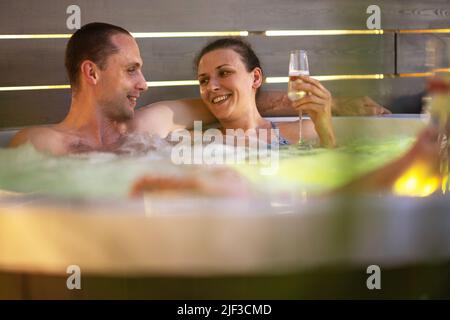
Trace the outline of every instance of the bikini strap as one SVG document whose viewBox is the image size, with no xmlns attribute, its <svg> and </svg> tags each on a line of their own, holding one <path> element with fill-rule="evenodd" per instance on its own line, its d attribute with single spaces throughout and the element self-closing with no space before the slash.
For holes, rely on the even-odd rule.
<svg viewBox="0 0 450 320">
<path fill-rule="evenodd" d="M 288 145 L 290 144 L 288 140 L 283 137 L 279 131 L 279 129 L 274 122 L 270 121 L 272 129 L 278 129 L 278 133 L 277 136 L 279 145 Z"/>
</svg>

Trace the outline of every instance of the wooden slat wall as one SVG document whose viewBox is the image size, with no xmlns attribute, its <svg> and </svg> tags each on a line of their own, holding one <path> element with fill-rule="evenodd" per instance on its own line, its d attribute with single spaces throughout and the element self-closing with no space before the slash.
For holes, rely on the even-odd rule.
<svg viewBox="0 0 450 320">
<path fill-rule="evenodd" d="M 271 38 L 267 37 L 248 37 L 247 40 L 252 43 L 263 65 L 266 76 L 285 76 L 287 72 L 289 50 L 300 47 L 309 50 L 311 71 L 314 75 L 390 73 L 394 71 L 394 42 L 392 34 L 376 36 L 360 36 L 288 37 Z M 29 40 L 9 40 L 9 46 L 0 46 L 0 70 L 15 70 L 6 76 L 0 77 L 0 86 L 58 84 L 67 84 L 68 80 L 64 68 L 64 52 L 67 39 L 31 39 Z M 147 81 L 176 80 L 182 79 L 187 80 L 196 78 L 193 61 L 196 53 L 213 38 L 183 38 L 179 39 L 169 38 L 154 38 L 152 39 L 137 39 L 144 64 L 143 71 Z M 18 52 L 25 53 L 18 56 Z"/>
<path fill-rule="evenodd" d="M 57 122 L 64 118 L 68 110 L 70 102 L 70 95 L 69 90 L 41 90 L 39 91 L 5 92 L 0 94 L 0 128 L 27 126 L 27 125 L 53 123 Z M 414 113 L 420 111 L 420 98 L 425 86 L 425 78 L 402 78 L 398 79 L 368 80 L 343 80 L 322 82 L 335 96 L 369 96 L 381 104 L 390 108 L 395 113 Z M 172 99 L 176 99 L 180 97 L 198 97 L 198 89 L 195 85 L 182 87 L 163 87 L 151 88 L 139 99 L 139 107 L 157 101 Z M 265 84 L 262 90 L 286 90 L 286 84 Z"/>
<path fill-rule="evenodd" d="M 67 7 L 72 4 L 78 4 L 82 11 L 82 24 L 95 21 L 103 21 L 120 25 L 132 31 L 197 31 L 228 30 L 307 29 L 366 29 L 366 8 L 373 4 L 380 6 L 382 13 L 382 28 L 387 29 L 412 28 L 437 28 L 448 27 L 450 12 L 450 3 L 446 0 L 377 0 L 317 0 L 313 1 L 305 0 L 193 0 L 131 0 L 127 1 L 119 0 L 43 0 L 39 1 L 27 0 L 1 0 L 0 5 L 0 31 L 5 34 L 28 33 L 68 33 L 65 24 Z"/>
<path fill-rule="evenodd" d="M 176 31 L 233 31 L 242 30 L 257 31 L 287 29 L 366 29 L 366 9 L 374 1 L 342 0 L 338 1 L 326 0 L 312 2 L 304 0 L 252 0 L 248 1 L 232 0 L 185 1 L 165 0 L 136 0 L 60 1 L 2 0 L 0 4 L 0 34 L 71 33 L 66 27 L 66 7 L 74 3 L 80 6 L 82 24 L 94 21 L 103 21 L 120 25 L 133 32 Z M 310 54 L 311 73 L 315 75 L 354 74 L 388 74 L 426 71 L 424 45 L 430 37 L 442 38 L 446 35 L 397 34 L 396 48 L 393 32 L 382 35 L 364 35 L 277 37 L 253 36 L 245 38 L 251 42 L 261 59 L 267 76 L 285 76 L 288 62 L 287 52 L 294 48 L 306 48 Z M 67 84 L 63 61 L 66 39 L 26 39 L 22 40 L 0 40 L 0 86 L 44 85 Z M 144 62 L 144 73 L 148 81 L 195 79 L 193 59 L 197 51 L 213 38 L 159 38 L 138 40 Z M 63 118 L 70 105 L 70 90 L 41 90 L 35 91 L 0 92 L 0 128 L 57 122 Z M 420 108 L 420 95 L 424 88 L 425 78 L 398 78 L 378 80 L 346 80 L 323 82 L 334 95 L 355 96 L 368 95 L 397 112 L 417 112 Z M 450 1 L 412 1 L 376 1 L 382 11 L 382 29 L 450 28 Z M 196 86 L 151 88 L 139 101 L 139 106 L 160 100 L 199 96 Z M 285 89 L 285 84 L 266 84 L 265 89 Z"/>
<path fill-rule="evenodd" d="M 449 68 L 450 52 L 450 33 L 446 34 L 402 34 L 398 35 L 398 60 L 397 69 L 399 73 L 417 73 L 426 72 L 433 68 Z"/>
</svg>

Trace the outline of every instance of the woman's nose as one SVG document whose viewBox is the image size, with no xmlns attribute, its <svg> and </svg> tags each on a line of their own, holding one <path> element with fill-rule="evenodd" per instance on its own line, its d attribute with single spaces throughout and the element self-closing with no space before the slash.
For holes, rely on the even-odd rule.
<svg viewBox="0 0 450 320">
<path fill-rule="evenodd" d="M 211 91 L 215 91 L 219 90 L 220 86 L 219 81 L 216 80 L 218 79 L 212 78 L 211 78 L 208 83 L 208 90 Z"/>
</svg>

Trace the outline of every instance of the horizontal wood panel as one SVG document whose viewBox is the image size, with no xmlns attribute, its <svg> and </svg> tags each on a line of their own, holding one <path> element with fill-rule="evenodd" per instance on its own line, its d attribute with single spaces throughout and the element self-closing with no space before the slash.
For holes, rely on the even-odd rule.
<svg viewBox="0 0 450 320">
<path fill-rule="evenodd" d="M 380 80 L 349 80 L 327 81 L 321 83 L 336 97 L 356 97 L 369 96 L 378 103 L 389 109 L 394 113 L 420 113 L 422 97 L 425 90 L 425 84 L 426 78 L 387 78 Z M 269 85 L 265 85 L 264 90 L 269 89 L 286 90 L 286 84 L 273 84 Z"/>
<path fill-rule="evenodd" d="M 70 90 L 37 90 L 33 91 L 22 91 L 0 92 L 0 128 L 11 127 L 17 127 L 36 124 L 42 124 L 55 123 L 60 121 L 64 118 L 68 111 L 70 106 Z M 183 86 L 181 87 L 168 87 L 150 88 L 147 92 L 142 95 L 138 101 L 138 107 L 157 101 L 193 97 L 198 97 L 198 86 Z"/>
<path fill-rule="evenodd" d="M 282 76 L 287 74 L 288 64 L 288 55 L 290 50 L 300 48 L 308 50 L 311 73 L 316 75 L 394 73 L 394 39 L 392 34 L 386 35 L 283 37 L 279 38 L 254 36 L 244 38 L 252 44 L 262 63 L 266 76 Z M 44 40 L 9 40 L 9 46 L 0 46 L 0 73 L 0 86 L 67 84 L 68 82 L 64 66 L 64 53 L 67 39 L 46 39 Z M 194 58 L 204 45 L 214 39 L 208 38 L 189 39 L 183 38 L 175 39 L 137 39 L 144 63 L 144 75 L 148 81 L 175 80 L 182 80 L 195 79 L 194 64 Z"/>
<path fill-rule="evenodd" d="M 407 73 L 426 72 L 433 68 L 450 68 L 450 33 L 448 34 L 399 34 L 397 43 L 398 61 L 398 73 Z"/>
<path fill-rule="evenodd" d="M 296 0 L 243 0 L 191 0 L 187 1 L 171 0 L 131 0 L 127 1 L 115 0 L 99 0 L 95 1 L 81 0 L 76 1 L 66 0 L 57 1 L 53 0 L 34 1 L 28 0 L 1 0 L 0 5 L 0 33 L 7 34 L 36 33 L 70 33 L 66 26 L 66 7 L 75 3 L 81 7 L 81 24 L 96 21 L 102 21 L 120 25 L 134 32 L 167 31 L 245 30 L 296 29 L 365 29 L 368 16 L 366 9 L 369 5 L 376 4 L 380 6 L 382 16 L 381 27 L 385 29 L 408 28 L 442 28 L 449 27 L 450 3 L 445 0 L 424 1 L 420 0 L 380 0 L 375 3 L 371 0 L 322 0 L 318 1 Z"/>
<path fill-rule="evenodd" d="M 0 92 L 0 128 L 16 127 L 39 124 L 55 123 L 63 119 L 67 112 L 70 104 L 70 90 L 41 90 L 39 91 L 7 92 Z M 336 96 L 369 96 L 381 104 L 390 108 L 395 113 L 414 113 L 420 111 L 421 94 L 424 89 L 425 78 L 398 78 L 396 79 L 370 80 L 350 80 L 328 81 L 322 83 Z M 194 97 L 199 97 L 197 86 L 151 88 L 138 100 L 138 107 L 157 101 Z M 286 90 L 286 84 L 265 84 L 262 90 Z"/>
<path fill-rule="evenodd" d="M 395 66 L 394 53 L 394 37 L 391 33 L 386 35 L 346 36 L 318 36 L 296 37 L 248 37 L 260 59 L 267 76 L 282 76 L 288 73 L 289 51 L 295 49 L 306 49 L 308 52 L 308 57 L 311 74 L 315 75 L 360 74 L 393 73 Z"/>
</svg>

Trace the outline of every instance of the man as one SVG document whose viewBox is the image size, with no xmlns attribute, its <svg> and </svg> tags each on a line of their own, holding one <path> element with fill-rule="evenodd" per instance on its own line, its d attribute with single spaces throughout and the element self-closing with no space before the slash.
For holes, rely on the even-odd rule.
<svg viewBox="0 0 450 320">
<path fill-rule="evenodd" d="M 69 113 L 63 121 L 57 124 L 23 129 L 14 136 L 9 146 L 14 147 L 29 142 L 38 150 L 58 155 L 90 151 L 113 151 L 119 147 L 130 133 L 140 133 L 157 134 L 162 137 L 166 137 L 173 130 L 192 127 L 194 120 L 201 120 L 208 124 L 215 120 L 211 113 L 204 106 L 200 99 L 190 99 L 159 102 L 135 111 L 136 101 L 147 88 L 146 81 L 142 73 L 143 63 L 137 43 L 128 31 L 120 27 L 104 23 L 90 23 L 75 32 L 67 44 L 65 59 L 65 64 L 72 90 L 72 98 Z M 280 114 L 283 110 L 292 111 L 284 93 L 262 93 L 258 101 L 265 116 Z"/>
<path fill-rule="evenodd" d="M 214 119 L 198 100 L 182 100 L 175 102 L 167 102 L 135 112 L 136 101 L 147 88 L 146 81 L 142 73 L 142 61 L 137 43 L 127 30 L 113 25 L 102 23 L 92 23 L 84 26 L 73 35 L 67 44 L 65 60 L 65 64 L 72 90 L 72 98 L 69 113 L 63 121 L 55 125 L 27 128 L 17 133 L 10 143 L 12 147 L 28 142 L 32 143 L 36 149 L 58 155 L 96 150 L 103 151 L 112 151 L 118 147 L 129 133 L 144 132 L 166 136 L 170 131 L 191 125 L 195 116 L 210 123 Z"/>
</svg>

